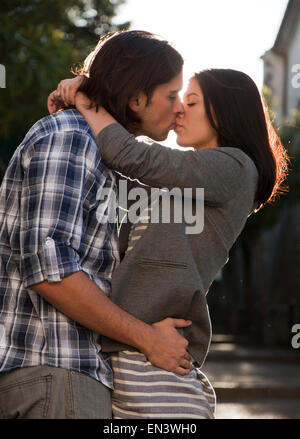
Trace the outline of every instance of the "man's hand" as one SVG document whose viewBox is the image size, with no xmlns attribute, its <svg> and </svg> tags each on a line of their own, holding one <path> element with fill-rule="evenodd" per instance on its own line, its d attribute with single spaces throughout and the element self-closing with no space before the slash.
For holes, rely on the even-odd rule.
<svg viewBox="0 0 300 439">
<path fill-rule="evenodd" d="M 62 80 L 58 85 L 56 90 L 55 90 L 48 96 L 47 105 L 49 113 L 52 114 L 62 108 L 67 107 L 71 105 L 75 105 L 75 99 L 76 93 L 83 80 L 83 76 L 79 75 L 74 78 Z"/>
<path fill-rule="evenodd" d="M 60 282 L 49 283 L 45 281 L 30 287 L 56 308 L 78 323 L 94 331 L 121 342 L 135 347 L 142 352 L 149 360 L 154 365 L 181 375 L 186 375 L 189 371 L 189 359 L 186 349 L 189 342 L 178 333 L 176 328 L 189 326 L 192 322 L 181 319 L 168 318 L 160 322 L 149 325 L 129 314 L 114 304 L 98 286 L 84 273 L 80 271 L 63 278 Z"/>
<path fill-rule="evenodd" d="M 188 321 L 181 319 L 167 318 L 159 322 L 152 324 L 153 336 L 151 341 L 146 349 L 141 349 L 151 363 L 156 366 L 183 376 L 188 374 L 191 369 L 191 364 L 190 357 L 186 350 L 189 342 L 177 332 L 176 328 L 183 328 L 191 325 L 192 321 Z"/>
</svg>

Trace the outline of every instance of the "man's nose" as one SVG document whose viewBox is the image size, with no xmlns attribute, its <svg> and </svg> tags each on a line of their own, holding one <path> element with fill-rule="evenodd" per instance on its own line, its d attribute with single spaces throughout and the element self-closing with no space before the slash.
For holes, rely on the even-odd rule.
<svg viewBox="0 0 300 439">
<path fill-rule="evenodd" d="M 184 111 L 184 108 L 182 102 L 179 100 L 178 100 L 174 108 L 174 113 L 177 115 L 182 115 Z"/>
</svg>

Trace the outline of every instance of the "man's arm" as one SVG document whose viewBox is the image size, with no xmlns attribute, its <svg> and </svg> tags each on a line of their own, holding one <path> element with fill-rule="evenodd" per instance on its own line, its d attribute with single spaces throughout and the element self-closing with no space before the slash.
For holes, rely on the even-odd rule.
<svg viewBox="0 0 300 439">
<path fill-rule="evenodd" d="M 181 375 L 186 375 L 191 370 L 186 350 L 188 343 L 177 331 L 175 327 L 186 327 L 192 323 L 181 319 L 166 319 L 161 322 L 149 325 L 137 319 L 114 304 L 96 284 L 86 275 L 80 271 L 62 279 L 59 283 L 49 283 L 45 281 L 30 287 L 55 307 L 75 321 L 88 328 L 119 341 L 133 346 L 140 350 L 149 360 L 154 365 Z"/>
<path fill-rule="evenodd" d="M 21 198 L 20 240 L 21 248 L 21 270 L 24 288 L 30 288 L 37 292 L 60 311 L 86 327 L 133 345 L 147 354 L 150 360 L 163 368 L 181 373 L 182 369 L 178 367 L 180 360 L 185 353 L 187 341 L 177 333 L 172 320 L 149 326 L 119 309 L 91 279 L 82 270 L 79 253 L 83 236 L 88 212 L 95 209 L 98 190 L 104 185 L 107 177 L 107 171 L 101 161 L 101 157 L 89 136 L 79 131 L 64 131 L 54 132 L 41 138 L 28 148 L 23 160 L 24 174 Z M 93 244 L 93 258 L 101 257 L 101 238 Z M 97 236 L 102 236 L 103 230 L 95 224 Z M 114 251 L 107 240 L 106 247 Z"/>
</svg>

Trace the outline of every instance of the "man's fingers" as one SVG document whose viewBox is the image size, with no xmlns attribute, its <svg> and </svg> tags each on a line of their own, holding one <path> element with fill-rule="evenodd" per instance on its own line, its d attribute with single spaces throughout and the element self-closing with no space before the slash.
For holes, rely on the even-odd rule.
<svg viewBox="0 0 300 439">
<path fill-rule="evenodd" d="M 190 372 L 190 370 L 188 369 L 183 368 L 179 366 L 174 370 L 174 373 L 178 374 L 182 376 L 188 375 Z"/>
<path fill-rule="evenodd" d="M 191 361 L 184 358 L 180 361 L 179 366 L 181 367 L 188 370 L 191 370 L 192 366 Z"/>
<path fill-rule="evenodd" d="M 186 327 L 191 325 L 192 323 L 193 322 L 189 320 L 179 319 L 172 319 L 174 326 L 175 327 Z"/>
</svg>

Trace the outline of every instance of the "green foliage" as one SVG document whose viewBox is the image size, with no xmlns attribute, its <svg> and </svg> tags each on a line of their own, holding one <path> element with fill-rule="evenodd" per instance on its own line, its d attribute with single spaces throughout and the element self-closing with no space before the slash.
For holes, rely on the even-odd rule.
<svg viewBox="0 0 300 439">
<path fill-rule="evenodd" d="M 0 149 L 0 156 L 5 163 L 31 125 L 48 113 L 46 105 L 47 97 L 61 79 L 71 76 L 70 69 L 83 61 L 85 57 L 96 44 L 100 35 L 112 30 L 126 29 L 130 23 L 125 23 L 117 26 L 112 24 L 112 20 L 116 12 L 116 8 L 126 0 L 29 0 L 1 0 L 0 15 L 0 63 L 6 67 L 6 88 L 0 89 L 0 134 L 1 138 Z"/>
</svg>

